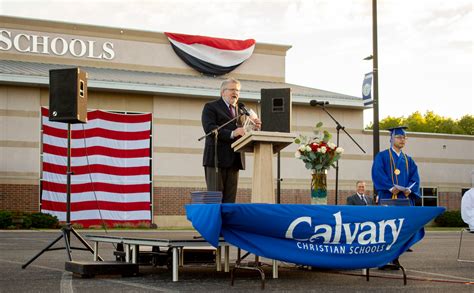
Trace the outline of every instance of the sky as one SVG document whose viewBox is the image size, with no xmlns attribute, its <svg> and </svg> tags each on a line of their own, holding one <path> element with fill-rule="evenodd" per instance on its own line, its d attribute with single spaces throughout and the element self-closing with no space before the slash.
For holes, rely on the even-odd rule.
<svg viewBox="0 0 474 293">
<path fill-rule="evenodd" d="M 60 0 L 0 0 L 0 14 L 11 16 L 161 32 L 170 32 L 236 39 L 254 39 L 259 43 L 292 45 L 286 56 L 286 82 L 339 93 L 360 97 L 364 74 L 372 71 L 372 61 L 362 60 L 372 54 L 372 0 L 222 0 L 218 1 L 204 0 L 193 1 L 175 0 Z M 422 112 L 432 111 L 442 116 L 458 119 L 467 114 L 474 115 L 473 88 L 473 9 L 471 0 L 377 0 L 379 75 L 379 118 L 407 116 L 416 111 Z M 366 125 L 373 120 L 373 110 L 364 110 L 364 121 Z"/>
</svg>

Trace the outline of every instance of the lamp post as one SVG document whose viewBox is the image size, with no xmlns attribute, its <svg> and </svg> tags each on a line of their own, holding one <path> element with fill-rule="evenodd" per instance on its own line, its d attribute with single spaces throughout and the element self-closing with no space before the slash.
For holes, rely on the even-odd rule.
<svg viewBox="0 0 474 293">
<path fill-rule="evenodd" d="M 374 83 L 373 94 L 374 94 L 373 101 L 373 155 L 374 159 L 380 150 L 379 139 L 379 110 L 378 87 L 378 52 L 377 41 L 377 0 L 372 0 L 372 27 L 373 49 L 372 59 L 373 61 L 373 79 Z"/>
<path fill-rule="evenodd" d="M 363 59 L 366 60 L 373 60 L 373 69 L 372 73 L 373 77 L 373 132 L 373 158 L 375 159 L 380 150 L 379 135 L 379 110 L 378 87 L 378 58 L 377 35 L 377 0 L 372 0 L 372 31 L 373 49 L 373 54 Z M 374 185 L 373 189 L 374 191 L 374 195 L 376 194 L 376 190 Z"/>
</svg>

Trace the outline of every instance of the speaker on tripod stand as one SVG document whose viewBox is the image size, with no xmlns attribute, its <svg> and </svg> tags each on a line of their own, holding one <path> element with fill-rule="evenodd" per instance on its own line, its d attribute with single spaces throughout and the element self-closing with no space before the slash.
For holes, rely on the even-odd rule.
<svg viewBox="0 0 474 293">
<path fill-rule="evenodd" d="M 49 120 L 63 123 L 67 123 L 67 163 L 66 176 L 67 180 L 66 185 L 66 223 L 61 230 L 61 234 L 53 241 L 21 267 L 24 269 L 46 251 L 66 249 L 67 255 L 71 262 L 72 258 L 71 250 L 84 250 L 89 251 L 94 255 L 94 250 L 73 228 L 71 222 L 71 147 L 71 124 L 80 123 L 87 123 L 87 73 L 79 68 L 64 69 L 50 70 Z M 75 236 L 85 247 L 77 247 L 71 246 L 71 234 Z M 64 239 L 65 245 L 64 247 L 55 248 L 53 247 L 60 239 Z M 98 257 L 102 262 L 102 257 Z"/>
</svg>

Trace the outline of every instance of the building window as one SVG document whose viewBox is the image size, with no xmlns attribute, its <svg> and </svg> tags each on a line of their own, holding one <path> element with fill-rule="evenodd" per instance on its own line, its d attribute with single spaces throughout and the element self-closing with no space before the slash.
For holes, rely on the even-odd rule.
<svg viewBox="0 0 474 293">
<path fill-rule="evenodd" d="M 423 206 L 438 206 L 438 197 L 437 188 L 433 187 L 422 187 L 421 189 L 420 187 L 421 195 L 421 201 L 420 205 Z"/>
</svg>

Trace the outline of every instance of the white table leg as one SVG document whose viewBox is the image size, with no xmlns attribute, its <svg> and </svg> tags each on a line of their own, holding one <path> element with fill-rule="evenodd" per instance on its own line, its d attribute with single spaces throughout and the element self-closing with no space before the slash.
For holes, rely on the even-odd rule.
<svg viewBox="0 0 474 293">
<path fill-rule="evenodd" d="M 172 247 L 172 280 L 173 282 L 177 282 L 178 280 L 178 265 L 179 267 L 178 260 L 179 256 L 178 255 L 178 248 L 176 247 Z"/>
<path fill-rule="evenodd" d="M 230 252 L 229 254 L 230 247 L 227 245 L 225 245 L 224 248 L 224 270 L 225 272 L 229 272 L 230 271 L 229 256 Z"/>
<path fill-rule="evenodd" d="M 184 266 L 184 247 L 180 247 L 179 250 L 179 266 L 182 267 Z"/>
<path fill-rule="evenodd" d="M 276 260 L 272 260 L 273 274 L 273 279 L 277 279 L 278 277 L 278 261 Z"/>
<path fill-rule="evenodd" d="M 133 245 L 132 248 L 132 263 L 136 264 L 137 263 L 138 247 L 137 245 Z"/>
<path fill-rule="evenodd" d="M 219 246 L 218 248 L 217 246 L 216 253 L 216 267 L 217 265 L 216 269 L 217 271 L 221 271 L 222 269 L 221 251 L 221 246 Z"/>
<path fill-rule="evenodd" d="M 124 246 L 125 254 L 125 262 L 129 263 L 130 261 L 130 246 L 129 244 L 125 244 Z"/>
</svg>

